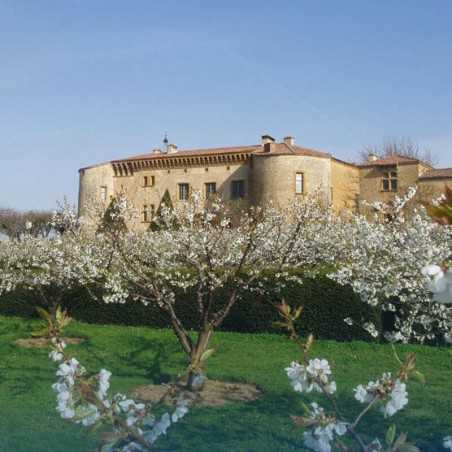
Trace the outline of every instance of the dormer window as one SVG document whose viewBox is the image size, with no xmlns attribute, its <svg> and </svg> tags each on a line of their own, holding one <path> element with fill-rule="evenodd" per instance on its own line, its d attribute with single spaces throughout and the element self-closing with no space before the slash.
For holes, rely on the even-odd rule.
<svg viewBox="0 0 452 452">
<path fill-rule="evenodd" d="M 397 192 L 398 188 L 397 170 L 393 170 L 391 171 L 385 171 L 383 172 L 382 183 L 382 191 L 389 192 Z"/>
</svg>

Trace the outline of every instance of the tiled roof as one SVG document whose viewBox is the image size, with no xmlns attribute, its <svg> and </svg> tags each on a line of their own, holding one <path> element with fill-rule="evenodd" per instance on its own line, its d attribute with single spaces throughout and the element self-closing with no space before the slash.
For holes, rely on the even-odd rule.
<svg viewBox="0 0 452 452">
<path fill-rule="evenodd" d="M 177 152 L 168 153 L 164 152 L 156 152 L 152 151 L 148 153 L 139 155 L 132 156 L 121 159 L 114 160 L 114 161 L 133 160 L 137 160 L 159 158 L 166 158 L 190 156 L 197 156 L 212 155 L 225 154 L 247 152 L 254 152 L 261 146 L 255 145 L 249 146 L 224 147 L 216 148 L 197 149 L 181 150 L 177 149 Z"/>
<path fill-rule="evenodd" d="M 290 146 L 285 143 L 274 143 L 270 153 L 264 152 L 261 145 L 211 148 L 200 149 L 178 150 L 172 153 L 156 152 L 151 151 L 150 153 L 132 156 L 121 159 L 113 160 L 112 162 L 149 159 L 174 158 L 197 156 L 243 153 L 252 153 L 258 155 L 300 155 L 327 158 L 331 157 L 330 154 L 323 152 L 307 148 L 303 148 L 298 146 Z"/>
<path fill-rule="evenodd" d="M 384 166 L 404 164 L 408 164 L 419 163 L 418 159 L 397 155 L 393 155 L 381 158 L 372 161 L 370 160 L 359 165 L 363 167 L 372 166 Z"/>
<path fill-rule="evenodd" d="M 437 169 L 432 169 L 428 171 L 419 177 L 419 179 L 437 179 L 448 178 L 452 178 L 452 168 L 439 168 Z"/>
<path fill-rule="evenodd" d="M 257 150 L 253 153 L 259 155 L 297 155 L 310 156 L 324 158 L 329 158 L 332 156 L 328 153 L 312 149 L 300 147 L 294 145 L 292 146 L 286 143 L 274 143 L 271 152 L 264 152 L 263 147 L 261 146 L 256 146 Z"/>
</svg>

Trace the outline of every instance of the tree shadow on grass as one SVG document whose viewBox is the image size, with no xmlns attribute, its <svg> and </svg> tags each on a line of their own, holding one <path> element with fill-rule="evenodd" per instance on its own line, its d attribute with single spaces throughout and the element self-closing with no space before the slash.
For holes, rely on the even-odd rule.
<svg viewBox="0 0 452 452">
<path fill-rule="evenodd" d="M 121 362 L 124 366 L 142 370 L 146 378 L 157 384 L 166 383 L 171 380 L 171 374 L 164 370 L 162 367 L 171 363 L 171 367 L 178 366 L 180 370 L 184 370 L 187 364 L 180 350 L 180 346 L 176 343 L 171 343 L 167 341 L 159 341 L 140 338 L 137 338 L 132 345 L 131 350 L 126 356 L 121 358 Z"/>
<path fill-rule="evenodd" d="M 127 337 L 127 352 L 117 351 L 107 346 L 104 352 L 99 345 L 94 345 L 92 341 L 88 340 L 79 346 L 83 353 L 87 358 L 86 362 L 93 368 L 103 366 L 111 371 L 115 376 L 126 378 L 142 376 L 157 384 L 170 381 L 171 379 L 171 374 L 164 370 L 164 366 L 176 367 L 180 367 L 180 370 L 184 370 L 186 366 L 186 362 L 180 350 L 180 346 L 175 342 L 171 342 L 164 340 L 148 339 L 144 337 Z"/>
<path fill-rule="evenodd" d="M 246 403 L 230 403 L 220 407 L 201 408 L 195 407 L 189 412 L 190 419 L 177 426 L 170 436 L 159 444 L 161 450 L 170 451 L 180 450 L 189 451 L 214 451 L 241 450 L 245 451 L 302 450 L 302 433 L 294 429 L 290 416 L 291 412 L 297 413 L 297 401 L 286 394 L 265 394 L 255 401 Z"/>
</svg>

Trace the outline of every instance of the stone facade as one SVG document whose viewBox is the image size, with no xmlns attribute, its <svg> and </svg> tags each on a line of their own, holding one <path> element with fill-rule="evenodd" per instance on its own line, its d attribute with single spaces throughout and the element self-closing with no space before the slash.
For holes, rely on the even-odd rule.
<svg viewBox="0 0 452 452">
<path fill-rule="evenodd" d="M 327 153 L 296 146 L 293 137 L 287 137 L 279 144 L 270 136 L 264 135 L 260 145 L 179 151 L 175 145 L 167 145 L 165 151 L 158 149 L 148 153 L 80 169 L 79 204 L 79 213 L 84 216 L 88 202 L 92 200 L 107 203 L 111 197 L 123 191 L 140 212 L 140 220 L 134 227 L 140 231 L 148 228 L 152 215 L 158 208 L 164 195 L 169 196 L 173 205 L 182 202 L 192 191 L 199 191 L 205 199 L 214 191 L 226 201 L 235 201 L 244 206 L 262 205 L 270 201 L 282 207 L 286 206 L 295 198 L 316 192 L 338 212 L 344 209 L 357 210 L 360 201 L 388 201 L 396 194 L 404 193 L 410 185 L 419 184 L 425 194 L 443 191 L 445 183 L 452 183 L 452 169 L 436 170 L 414 159 L 396 156 L 383 159 L 373 158 L 361 165 L 344 162 Z"/>
</svg>

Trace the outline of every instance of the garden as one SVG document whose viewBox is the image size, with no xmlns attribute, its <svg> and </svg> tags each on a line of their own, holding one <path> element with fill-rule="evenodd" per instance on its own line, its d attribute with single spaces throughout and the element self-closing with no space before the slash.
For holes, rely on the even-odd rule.
<svg viewBox="0 0 452 452">
<path fill-rule="evenodd" d="M 452 367 L 448 305 L 451 299 L 449 199 L 441 199 L 427 208 L 413 205 L 414 190 L 390 204 L 369 206 L 369 214 L 339 217 L 316 199 L 307 199 L 283 213 L 273 206 L 232 212 L 218 199 L 204 206 L 196 196 L 180 209 L 161 205 L 151 229 L 145 233 L 134 233 L 127 227 L 135 212 L 124 197 L 113 199 L 107 207 L 93 206 L 92 216 L 98 220 L 83 223 L 66 205 L 52 219 L 53 236 L 45 239 L 25 233 L 17 239 L 0 242 L 0 331 L 0 396 L 3 414 L 0 426 L 0 450 L 64 451 L 209 450 L 428 451 L 452 449 L 451 383 Z M 218 390 L 209 404 L 207 392 L 216 385 Z"/>
</svg>

